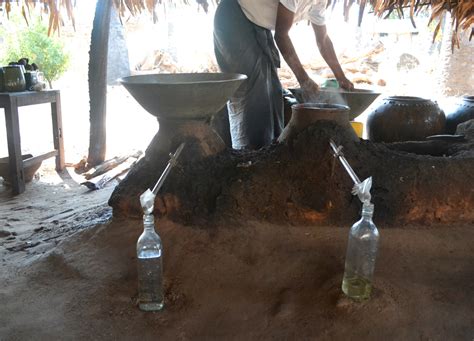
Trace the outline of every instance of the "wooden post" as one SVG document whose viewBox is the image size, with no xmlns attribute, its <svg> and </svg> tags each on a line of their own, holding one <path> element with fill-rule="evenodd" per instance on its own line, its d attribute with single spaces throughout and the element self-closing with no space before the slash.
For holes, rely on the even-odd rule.
<svg viewBox="0 0 474 341">
<path fill-rule="evenodd" d="M 90 107 L 90 140 L 89 147 L 88 164 L 92 166 L 98 165 L 105 160 L 106 148 L 106 110 L 107 88 L 107 64 L 108 48 L 109 32 L 112 4 L 112 0 L 98 0 L 96 8 L 91 37 L 91 43 L 89 57 L 89 85 Z"/>
<path fill-rule="evenodd" d="M 12 190 L 14 194 L 21 194 L 25 189 L 23 165 L 21 149 L 19 122 L 17 99 L 16 97 L 9 97 L 8 103 L 5 103 L 5 121 L 7 133 L 8 152 L 10 156 L 14 154 L 14 158 L 10 157 L 9 163 L 11 178 Z"/>
<path fill-rule="evenodd" d="M 57 150 L 56 161 L 56 170 L 60 171 L 64 170 L 65 164 L 64 149 L 63 136 L 62 117 L 60 95 L 59 90 L 56 94 L 56 101 L 51 103 L 52 124 L 53 128 L 53 137 L 54 149 Z"/>
</svg>

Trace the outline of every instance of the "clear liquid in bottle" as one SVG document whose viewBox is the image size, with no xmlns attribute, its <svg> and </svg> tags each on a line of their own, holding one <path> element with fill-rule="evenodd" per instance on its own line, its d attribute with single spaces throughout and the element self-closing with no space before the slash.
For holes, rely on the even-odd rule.
<svg viewBox="0 0 474 341">
<path fill-rule="evenodd" d="M 162 255 L 162 248 L 161 239 L 155 231 L 153 215 L 144 215 L 144 231 L 138 240 L 137 245 L 138 294 L 139 308 L 144 311 L 160 311 L 164 306 L 163 278 Z"/>
<path fill-rule="evenodd" d="M 159 257 L 143 258 L 138 258 L 139 298 L 139 309 L 146 311 L 154 311 L 161 310 L 164 305 L 164 300 L 162 286 L 162 260 L 160 255 Z"/>
</svg>

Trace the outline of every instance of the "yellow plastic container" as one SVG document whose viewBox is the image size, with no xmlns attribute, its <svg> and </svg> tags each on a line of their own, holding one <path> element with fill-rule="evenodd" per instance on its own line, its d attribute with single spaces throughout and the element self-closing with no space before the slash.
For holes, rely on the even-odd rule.
<svg viewBox="0 0 474 341">
<path fill-rule="evenodd" d="M 360 138 L 364 137 L 363 136 L 363 123 L 361 122 L 352 121 L 350 122 L 352 127 L 356 133 L 356 135 Z"/>
</svg>

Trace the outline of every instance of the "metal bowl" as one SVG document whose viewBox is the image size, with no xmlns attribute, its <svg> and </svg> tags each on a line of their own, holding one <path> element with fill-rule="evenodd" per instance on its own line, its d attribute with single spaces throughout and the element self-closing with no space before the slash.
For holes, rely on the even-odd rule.
<svg viewBox="0 0 474 341">
<path fill-rule="evenodd" d="M 322 88 L 317 92 L 305 97 L 301 88 L 290 88 L 289 90 L 299 103 L 313 102 L 333 104 L 339 104 L 346 105 L 350 108 L 349 119 L 352 120 L 364 112 L 375 100 L 380 94 L 371 90 L 361 89 L 355 89 L 352 91 L 331 88 L 327 89 Z"/>
<path fill-rule="evenodd" d="M 239 74 L 223 73 L 179 73 L 177 74 L 155 74 L 137 75 L 121 78 L 120 82 L 142 106 L 145 109 L 151 114 L 159 118 L 176 119 L 204 119 L 210 117 L 222 108 L 238 88 L 247 76 Z"/>
</svg>

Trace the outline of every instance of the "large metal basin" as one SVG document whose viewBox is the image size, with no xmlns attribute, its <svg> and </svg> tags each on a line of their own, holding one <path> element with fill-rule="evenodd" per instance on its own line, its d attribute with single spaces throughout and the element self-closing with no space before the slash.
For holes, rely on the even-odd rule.
<svg viewBox="0 0 474 341">
<path fill-rule="evenodd" d="M 299 103 L 313 102 L 331 104 L 347 105 L 350 109 L 349 115 L 349 119 L 352 120 L 364 112 L 375 100 L 380 94 L 371 90 L 359 89 L 355 89 L 351 91 L 347 91 L 340 89 L 335 89 L 331 88 L 327 89 L 321 89 L 317 92 L 311 95 L 306 99 L 303 95 L 301 88 L 291 88 L 290 91 Z"/>
<path fill-rule="evenodd" d="M 204 119 L 210 117 L 222 108 L 244 80 L 247 78 L 245 75 L 225 73 L 180 73 L 176 74 L 155 74 L 137 75 L 126 77 L 120 79 L 121 84 L 125 87 L 141 106 L 151 114 L 159 118 L 174 119 Z"/>
</svg>

